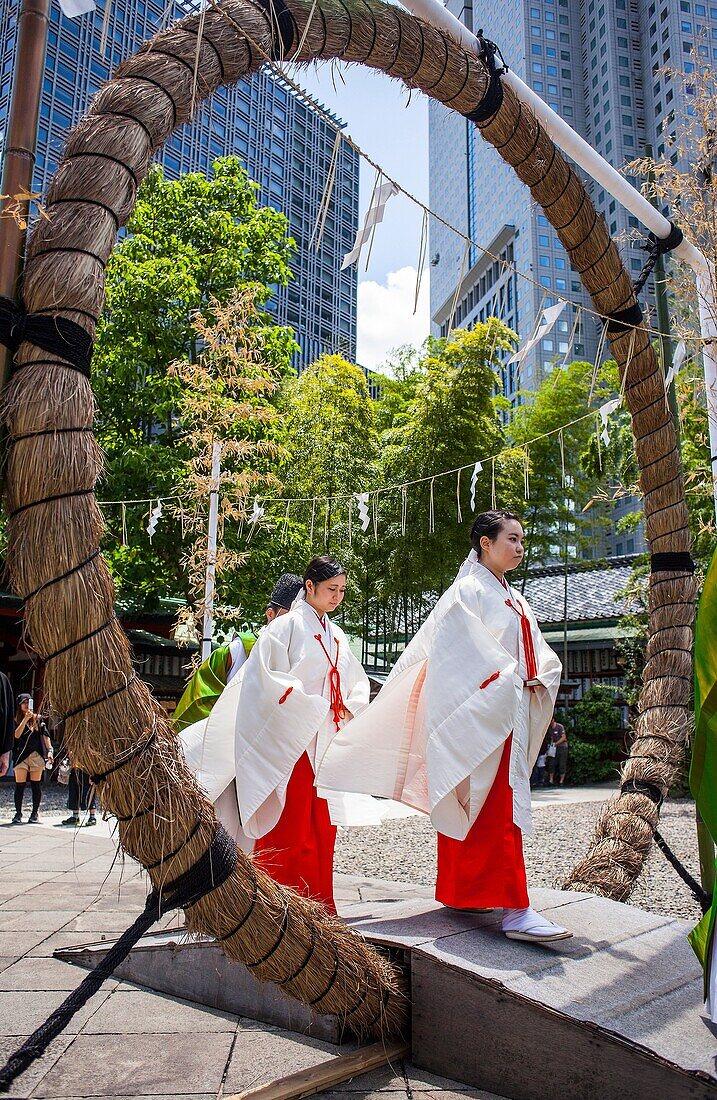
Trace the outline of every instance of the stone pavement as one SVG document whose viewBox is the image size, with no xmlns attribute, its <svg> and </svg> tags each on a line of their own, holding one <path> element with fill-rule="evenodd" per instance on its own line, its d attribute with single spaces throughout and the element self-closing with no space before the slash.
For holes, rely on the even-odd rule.
<svg viewBox="0 0 717 1100">
<path fill-rule="evenodd" d="M 334 1046 L 117 981 L 108 981 L 51 1045 L 46 1054 L 17 1081 L 8 1095 L 41 1100 L 130 1100 L 180 1100 L 216 1100 L 310 1066 L 336 1053 Z M 0 833 L 0 1056 L 3 1062 L 79 983 L 85 972 L 51 957 L 56 948 L 117 937 L 143 908 L 147 881 L 134 862 L 120 860 L 105 829 L 71 831 L 50 826 L 1 826 Z M 426 1074 L 405 1062 L 350 1081 L 328 1097 L 426 1096 L 441 1100 L 500 1100 L 492 1095 Z M 389 889 L 397 898 L 431 894 L 426 889 L 337 876 L 337 901 L 347 903 L 386 897 Z M 158 927 L 171 927 L 181 923 L 181 915 L 171 914 Z"/>
</svg>

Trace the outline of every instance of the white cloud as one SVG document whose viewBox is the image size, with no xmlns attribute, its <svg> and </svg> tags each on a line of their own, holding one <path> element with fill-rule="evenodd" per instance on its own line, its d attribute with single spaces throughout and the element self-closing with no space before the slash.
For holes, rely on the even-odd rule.
<svg viewBox="0 0 717 1100">
<path fill-rule="evenodd" d="M 388 274 L 383 284 L 369 279 L 358 284 L 357 359 L 359 364 L 370 369 L 375 369 L 383 363 L 391 350 L 405 344 L 421 345 L 430 331 L 429 284 L 429 274 L 424 270 L 415 316 L 413 312 L 416 286 L 416 269 L 410 265 Z"/>
</svg>

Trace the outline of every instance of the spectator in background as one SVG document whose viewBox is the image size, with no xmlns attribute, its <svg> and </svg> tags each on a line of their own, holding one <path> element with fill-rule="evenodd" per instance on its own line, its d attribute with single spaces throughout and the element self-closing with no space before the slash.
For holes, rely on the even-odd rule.
<svg viewBox="0 0 717 1100">
<path fill-rule="evenodd" d="M 78 827 L 82 824 L 89 827 L 97 825 L 95 809 L 96 790 L 88 774 L 79 768 L 72 767 L 69 778 L 68 787 L 68 807 L 71 811 L 70 816 L 61 822 L 62 826 Z M 81 822 L 80 813 L 87 814 L 87 819 Z"/>
<path fill-rule="evenodd" d="M 548 749 L 549 737 L 547 733 L 540 748 L 531 779 L 531 786 L 543 788 L 546 784 L 547 749 Z"/>
<path fill-rule="evenodd" d="M 566 775 L 568 758 L 568 741 L 564 726 L 556 720 L 553 715 L 547 734 L 549 741 L 547 753 L 548 757 L 547 762 L 548 766 L 549 784 L 555 786 L 556 774 L 560 785 L 564 784 Z"/>
<path fill-rule="evenodd" d="M 29 820 L 30 825 L 39 823 L 38 813 L 42 795 L 42 780 L 45 767 L 52 767 L 53 759 L 53 748 L 46 725 L 31 709 L 31 696 L 25 692 L 18 697 L 18 707 L 15 719 L 14 743 L 12 752 L 15 778 L 14 800 L 16 812 L 12 824 L 22 824 L 22 806 L 26 784 L 29 776 L 32 793 L 32 810 Z"/>
</svg>

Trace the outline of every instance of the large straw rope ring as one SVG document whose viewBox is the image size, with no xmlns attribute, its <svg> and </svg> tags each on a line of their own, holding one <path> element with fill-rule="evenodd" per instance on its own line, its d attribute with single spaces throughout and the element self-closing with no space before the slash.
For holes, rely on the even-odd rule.
<svg viewBox="0 0 717 1100">
<path fill-rule="evenodd" d="M 148 869 L 154 886 L 173 880 L 209 847 L 215 814 L 188 771 L 165 714 L 133 671 L 128 641 L 113 615 L 114 589 L 98 548 L 103 523 L 93 492 L 102 458 L 90 431 L 95 407 L 89 380 L 28 342 L 21 344 L 6 397 L 5 418 L 10 436 L 25 436 L 8 451 L 6 490 L 9 524 L 8 568 L 13 590 L 24 596 L 60 575 L 64 578 L 41 589 L 26 604 L 27 627 L 38 654 L 52 654 L 78 639 L 93 636 L 59 654 L 46 668 L 45 691 L 54 712 L 67 715 L 67 739 L 73 758 L 90 773 L 103 773 L 126 757 L 128 761 L 103 782 L 102 804 L 118 817 L 121 846 Z M 490 79 L 486 65 L 438 31 L 392 5 L 373 0 L 287 0 L 273 8 L 246 0 L 210 0 L 210 8 L 161 33 L 120 66 L 71 135 L 46 199 L 48 219 L 37 222 L 29 243 L 23 290 L 27 312 L 44 311 L 76 321 L 92 334 L 104 299 L 104 269 L 120 226 L 126 224 L 154 152 L 221 83 L 231 84 L 257 71 L 267 56 L 304 60 L 339 58 L 377 68 L 469 117 L 484 100 Z M 396 973 L 385 959 L 315 905 L 280 887 L 241 857 L 231 879 L 186 911 L 189 927 L 221 939 L 227 954 L 322 1012 L 339 1014 L 356 1030 L 396 1032 L 405 1016 Z M 525 182 L 555 228 L 599 313 L 610 316 L 635 304 L 632 287 L 615 245 L 580 181 L 531 112 L 506 88 L 499 108 L 479 124 L 483 135 Z M 686 737 L 691 685 L 690 642 L 695 588 L 690 572 L 656 573 L 650 587 L 650 639 L 637 737 L 624 777 L 646 780 L 667 791 Z M 643 326 L 611 334 L 612 352 L 626 375 L 625 386 L 642 474 L 647 535 L 653 552 L 688 552 L 690 544 L 682 474 L 661 373 Z M 620 797 L 619 814 L 608 815 L 594 854 L 573 873 L 571 884 L 615 897 L 627 896 L 649 850 L 657 811 L 648 796 L 632 792 Z M 133 752 L 154 733 L 144 752 Z"/>
</svg>

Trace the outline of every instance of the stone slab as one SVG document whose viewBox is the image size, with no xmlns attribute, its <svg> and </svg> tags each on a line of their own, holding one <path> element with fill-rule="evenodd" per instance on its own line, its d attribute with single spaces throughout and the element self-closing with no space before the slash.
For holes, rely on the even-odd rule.
<svg viewBox="0 0 717 1100">
<path fill-rule="evenodd" d="M 26 1036 L 34 1032 L 65 999 L 67 995 L 66 991 L 57 990 L 49 991 L 31 991 L 4 991 L 0 997 L 0 1035 L 9 1036 Z M 112 991 L 103 987 L 77 1013 L 67 1026 L 65 1034 L 76 1035 L 105 1000 L 111 995 Z"/>
<path fill-rule="evenodd" d="M 146 934 L 114 972 L 119 979 L 232 1014 L 281 1026 L 287 1030 L 338 1043 L 340 1027 L 337 1018 L 318 1014 L 288 996 L 276 986 L 260 982 L 244 966 L 227 958 L 218 944 L 209 939 L 190 938 L 181 930 Z M 77 946 L 77 934 L 62 933 L 51 938 L 57 942 L 59 959 L 92 969 L 104 956 L 114 940 Z"/>
<path fill-rule="evenodd" d="M 36 992 L 58 990 L 70 991 L 76 988 L 81 978 L 76 968 L 51 957 L 26 957 L 21 958 L 8 968 L 0 972 L 0 991 L 27 991 L 28 997 L 33 997 Z M 119 983 L 111 979 L 102 987 L 108 989 L 115 988 Z"/>
<path fill-rule="evenodd" d="M 350 1047 L 340 1047 L 311 1037 L 290 1035 L 286 1031 L 264 1025 L 241 1021 L 224 1085 L 224 1094 L 228 1095 L 259 1086 L 319 1064 L 341 1053 Z"/>
<path fill-rule="evenodd" d="M 20 1078 L 11 1085 L 9 1091 L 2 1096 L 27 1098 L 63 1055 L 74 1040 L 74 1036 L 65 1032 L 50 1043 L 41 1060 L 33 1062 Z M 21 1038 L 10 1036 L 1 1036 L 0 1041 L 0 1063 L 4 1065 L 9 1056 L 19 1047 L 27 1036 Z"/>
<path fill-rule="evenodd" d="M 33 1098 L 62 1098 L 76 1096 L 108 1097 L 167 1096 L 191 1095 L 205 1093 L 218 1094 L 235 1035 L 229 1033 L 211 1034 L 182 1036 L 180 1041 L 168 1042 L 166 1035 L 136 1035 L 129 1042 L 124 1035 L 79 1035 L 56 1066 L 45 1075 L 33 1094 Z M 182 1093 L 176 1089 L 179 1082 Z"/>
<path fill-rule="evenodd" d="M 111 998 L 107 999 L 88 1022 L 83 1030 L 83 1034 L 120 1034 L 131 1036 L 146 1033 L 172 1035 L 192 1035 L 227 1032 L 234 1035 L 239 1020 L 236 1015 L 213 1010 L 191 1002 L 140 989 L 123 984 Z M 77 974 L 77 969 L 69 966 L 65 968 Z"/>
</svg>

